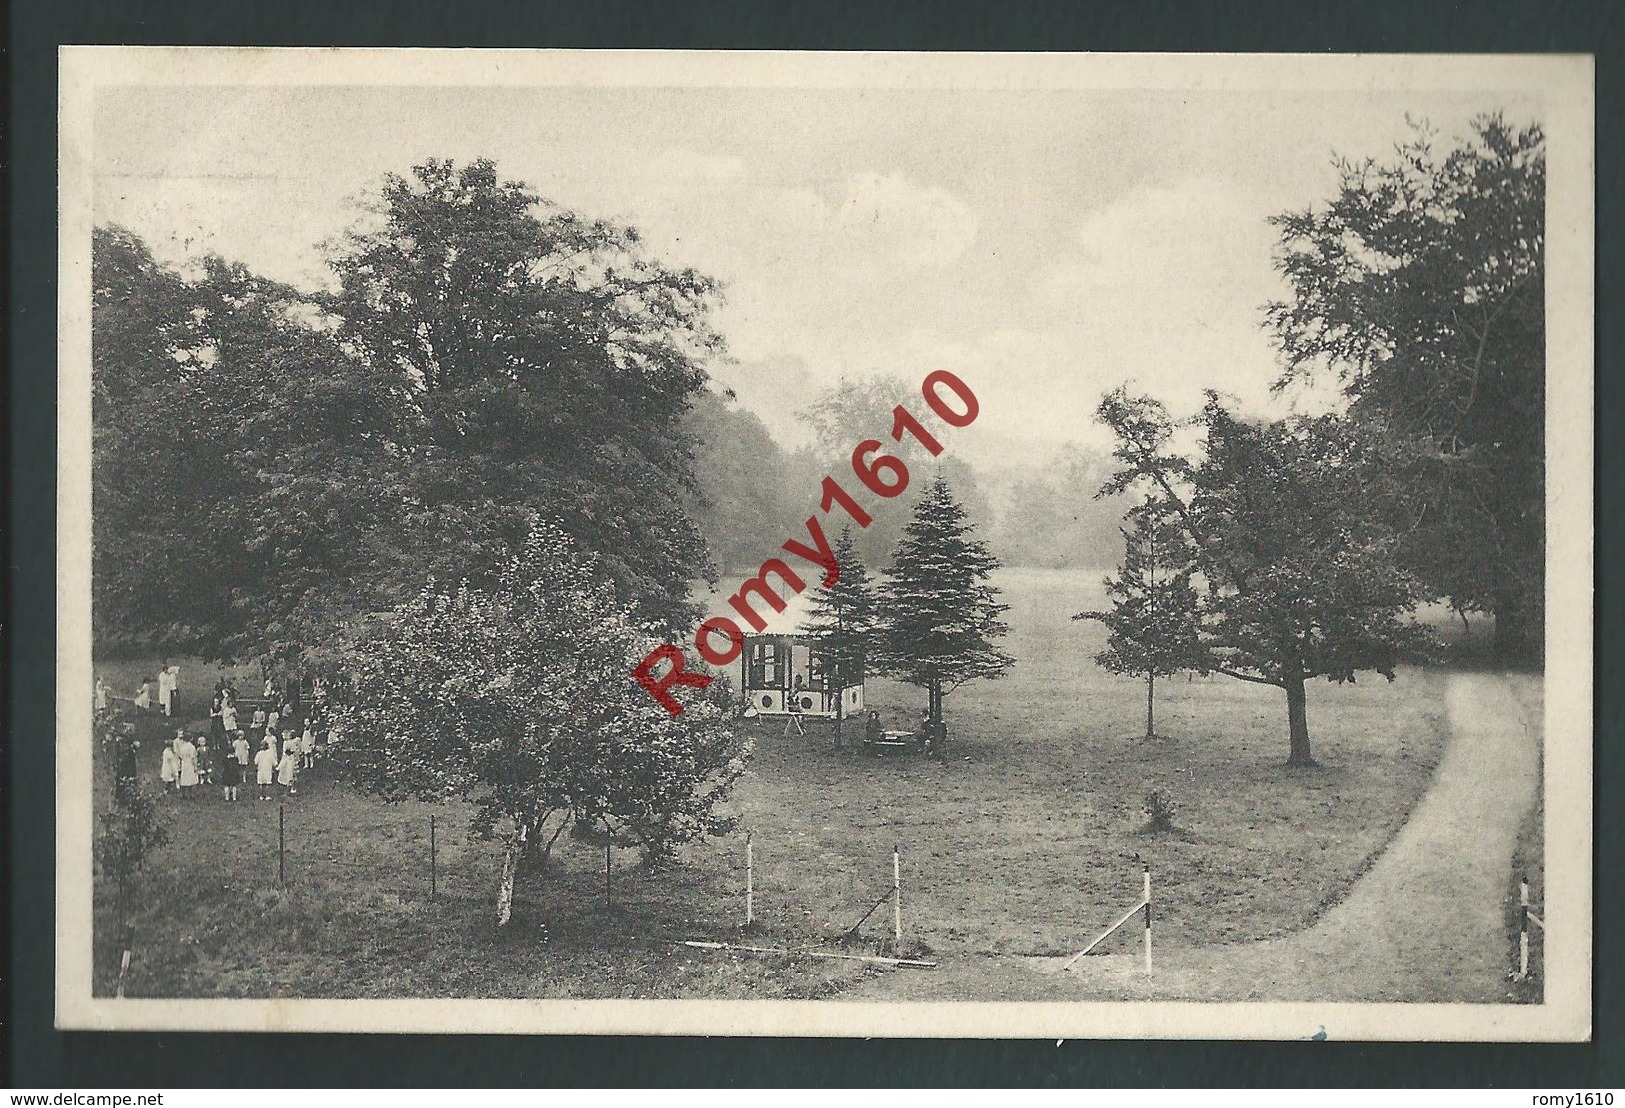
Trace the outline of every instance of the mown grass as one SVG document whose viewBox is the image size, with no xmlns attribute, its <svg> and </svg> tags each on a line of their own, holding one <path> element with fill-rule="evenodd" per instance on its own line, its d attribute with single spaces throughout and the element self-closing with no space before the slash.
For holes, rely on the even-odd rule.
<svg viewBox="0 0 1625 1108">
<path fill-rule="evenodd" d="M 488 927 L 498 854 L 469 835 L 462 806 L 385 805 L 316 772 L 287 804 L 287 885 L 276 887 L 276 805 L 246 799 L 230 806 L 213 793 L 164 802 L 172 835 L 131 899 L 138 932 L 130 995 L 195 996 L 392 996 L 825 997 L 879 972 L 856 964 L 695 951 L 671 940 L 736 937 L 744 915 L 744 832 L 754 835 L 759 946 L 831 945 L 890 884 L 893 844 L 903 855 L 905 949 L 946 959 L 1073 950 L 1139 896 L 1141 860 L 1152 866 L 1161 943 L 1187 946 L 1277 937 L 1312 923 L 1382 850 L 1427 785 L 1443 744 L 1444 722 L 1436 675 L 1406 670 L 1398 681 L 1312 686 L 1309 711 L 1320 769 L 1287 769 L 1285 700 L 1277 691 L 1220 677 L 1159 682 L 1157 740 L 1143 740 L 1143 684 L 1105 674 L 1092 663 L 1104 631 L 1069 615 L 1100 604 L 1098 575 L 1010 569 L 1002 573 L 1017 665 L 1004 680 L 969 686 L 948 698 L 949 760 L 834 751 L 828 725 L 810 725 L 807 739 L 783 737 L 782 722 L 756 721 L 757 754 L 732 803 L 742 819 L 736 834 L 686 849 L 678 866 L 645 870 L 631 852 L 614 851 L 610 901 L 605 905 L 602 845 L 562 840 L 548 871 L 523 877 L 514 923 L 499 936 Z M 96 991 L 111 993 L 118 959 L 111 889 L 97 881 Z M 891 682 L 871 681 L 869 701 L 897 721 L 916 716 L 922 694 Z M 1156 788 L 1178 805 L 1177 831 L 1156 836 L 1144 830 L 1143 798 Z M 199 716 L 215 669 L 183 671 L 182 715 Z M 879 949 L 890 928 L 890 909 L 879 910 L 849 949 Z M 437 816 L 440 897 L 428 899 L 428 821 Z M 124 687 L 142 663 L 98 664 Z M 157 742 L 146 747 L 155 789 Z"/>
</svg>

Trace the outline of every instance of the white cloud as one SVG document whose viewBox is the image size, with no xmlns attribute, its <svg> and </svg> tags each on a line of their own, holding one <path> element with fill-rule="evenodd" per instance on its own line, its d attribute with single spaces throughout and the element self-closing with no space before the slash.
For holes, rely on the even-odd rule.
<svg viewBox="0 0 1625 1108">
<path fill-rule="evenodd" d="M 1271 209 L 1251 202 L 1240 191 L 1215 177 L 1203 177 L 1129 191 L 1105 206 L 1082 215 L 1075 236 L 1078 252 L 1057 262 L 1040 277 L 1040 288 L 1051 302 L 1094 291 L 1134 286 L 1181 288 L 1196 296 L 1248 287 L 1265 288 L 1270 271 L 1272 234 L 1264 220 Z"/>
<path fill-rule="evenodd" d="M 848 176 L 839 192 L 829 197 L 809 187 L 786 188 L 768 200 L 768 206 L 783 222 L 788 246 L 810 263 L 844 260 L 849 265 L 899 267 L 915 269 L 946 265 L 963 255 L 977 239 L 978 219 L 971 208 L 947 189 L 916 183 L 901 175 L 864 172 Z"/>
</svg>

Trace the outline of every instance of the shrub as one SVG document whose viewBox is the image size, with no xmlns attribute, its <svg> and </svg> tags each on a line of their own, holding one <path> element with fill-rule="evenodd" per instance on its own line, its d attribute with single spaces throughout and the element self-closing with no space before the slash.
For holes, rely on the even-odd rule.
<svg viewBox="0 0 1625 1108">
<path fill-rule="evenodd" d="M 1176 806 L 1171 799 L 1158 790 L 1151 790 L 1145 797 L 1143 810 L 1147 818 L 1147 830 L 1154 833 L 1168 832 L 1174 830 L 1174 822 L 1177 812 Z"/>
</svg>

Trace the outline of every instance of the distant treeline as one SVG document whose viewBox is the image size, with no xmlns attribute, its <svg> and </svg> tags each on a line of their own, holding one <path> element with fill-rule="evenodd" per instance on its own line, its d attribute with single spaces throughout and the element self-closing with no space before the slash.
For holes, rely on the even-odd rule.
<svg viewBox="0 0 1625 1108">
<path fill-rule="evenodd" d="M 697 494 L 692 511 L 717 566 L 723 570 L 753 568 L 772 547 L 772 536 L 796 527 L 816 506 L 819 484 L 825 474 L 847 471 L 850 463 L 841 453 L 887 424 L 890 404 L 917 391 L 898 378 L 874 377 L 846 381 L 828 391 L 807 410 L 818 438 L 813 446 L 787 450 L 752 411 L 710 389 L 696 395 L 683 423 L 693 439 Z M 1094 498 L 1110 471 L 1110 456 L 1069 444 L 1046 466 L 1012 467 L 989 473 L 948 451 L 935 463 L 1003 563 L 1012 566 L 1105 570 L 1121 556 L 1125 497 Z M 897 499 L 870 505 L 876 521 L 857 535 L 858 550 L 867 564 L 882 569 L 888 562 L 924 483 L 916 482 Z"/>
</svg>

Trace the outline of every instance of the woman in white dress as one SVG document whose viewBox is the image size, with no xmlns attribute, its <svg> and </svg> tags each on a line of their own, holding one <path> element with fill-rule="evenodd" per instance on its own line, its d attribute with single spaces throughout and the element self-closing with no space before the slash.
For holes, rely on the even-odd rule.
<svg viewBox="0 0 1625 1108">
<path fill-rule="evenodd" d="M 176 751 L 179 761 L 179 784 L 182 796 L 190 797 L 192 789 L 199 783 L 197 752 L 195 745 L 185 737 L 184 732 L 177 732 Z"/>
</svg>

